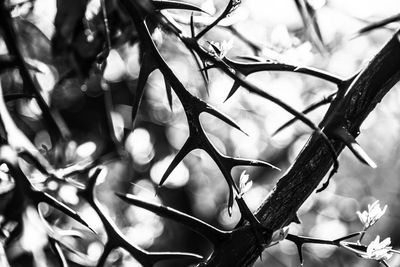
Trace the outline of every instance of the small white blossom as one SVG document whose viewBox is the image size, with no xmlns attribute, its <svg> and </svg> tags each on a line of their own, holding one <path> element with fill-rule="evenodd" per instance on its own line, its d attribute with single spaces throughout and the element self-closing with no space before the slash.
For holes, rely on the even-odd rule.
<svg viewBox="0 0 400 267">
<path fill-rule="evenodd" d="M 229 51 L 233 46 L 233 39 L 231 39 L 228 41 L 225 40 L 221 42 L 215 42 L 211 41 L 210 44 L 212 50 L 215 54 L 217 56 L 222 59 L 223 58 L 224 58 Z"/>
<path fill-rule="evenodd" d="M 380 242 L 380 238 L 378 234 L 375 240 L 374 240 L 368 245 L 367 250 L 365 254 L 361 254 L 360 256 L 364 258 L 380 261 L 383 260 L 387 260 L 391 258 L 392 254 L 391 240 L 389 237 Z"/>
<path fill-rule="evenodd" d="M 388 266 L 385 261 L 390 259 L 394 253 L 400 254 L 400 251 L 393 250 L 391 245 L 391 239 L 387 238 L 380 242 L 380 238 L 378 235 L 368 246 L 362 245 L 359 243 L 348 242 L 342 241 L 340 242 L 340 246 L 354 253 L 358 256 L 366 259 L 375 260 L 383 263 Z"/>
<path fill-rule="evenodd" d="M 253 182 L 251 181 L 249 181 L 249 175 L 245 173 L 247 172 L 245 171 L 243 171 L 239 179 L 239 185 L 240 193 L 239 195 L 240 197 L 244 195 L 252 186 Z"/>
<path fill-rule="evenodd" d="M 384 214 L 387 208 L 387 205 L 385 205 L 382 210 L 379 203 L 379 199 L 373 203 L 368 205 L 368 210 L 364 210 L 363 212 L 357 211 L 357 214 L 361 222 L 364 226 L 365 231 L 367 229 L 376 223 Z"/>
<path fill-rule="evenodd" d="M 289 231 L 289 227 L 285 227 L 276 231 L 272 234 L 271 243 L 275 242 L 279 242 L 283 240 L 287 237 Z"/>
</svg>

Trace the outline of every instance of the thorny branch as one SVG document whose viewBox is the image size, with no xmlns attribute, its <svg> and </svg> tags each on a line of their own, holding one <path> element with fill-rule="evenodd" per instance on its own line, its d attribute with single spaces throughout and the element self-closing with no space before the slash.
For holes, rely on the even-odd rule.
<svg viewBox="0 0 400 267">
<path fill-rule="evenodd" d="M 206 261 L 196 254 L 175 252 L 149 252 L 129 242 L 104 210 L 95 195 L 96 181 L 101 172 L 100 160 L 95 160 L 80 168 L 53 170 L 23 134 L 17 131 L 14 123 L 8 113 L 5 102 L 27 97 L 34 97 L 38 102 L 54 142 L 65 138 L 33 79 L 18 46 L 10 15 L 2 1 L 0 5 L 0 27 L 10 55 L 0 60 L 2 70 L 16 67 L 20 72 L 24 85 L 24 92 L 5 95 L 0 102 L 1 125 L 6 129 L 0 152 L 0 159 L 10 167 L 10 173 L 16 180 L 16 193 L 14 197 L 22 206 L 9 218 L 20 221 L 21 212 L 28 205 L 37 206 L 39 202 L 45 202 L 87 227 L 90 227 L 76 212 L 43 191 L 36 188 L 21 170 L 17 163 L 17 158 L 29 157 L 33 166 L 47 176 L 67 182 L 70 175 L 76 173 L 86 174 L 92 169 L 86 187 L 80 189 L 80 194 L 98 214 L 107 234 L 103 252 L 96 266 L 103 266 L 112 250 L 118 248 L 125 249 L 144 266 L 152 266 L 161 260 L 180 259 L 204 266 L 251 266 L 260 254 L 270 243 L 274 232 L 297 220 L 296 211 L 315 189 L 333 165 L 328 181 L 338 168 L 337 156 L 347 145 L 360 161 L 374 168 L 375 164 L 355 141 L 362 122 L 400 78 L 400 54 L 399 31 L 360 73 L 349 79 L 344 79 L 320 70 L 250 57 L 242 57 L 245 62 L 235 61 L 226 57 L 215 45 L 211 44 L 212 52 L 199 43 L 218 23 L 228 16 L 237 8 L 241 1 L 230 0 L 220 15 L 196 34 L 191 17 L 191 36 L 186 35 L 177 24 L 161 11 L 172 8 L 203 12 L 193 5 L 171 1 L 146 1 L 122 0 L 118 4 L 124 7 L 137 31 L 141 48 L 141 67 L 132 110 L 132 123 L 135 122 L 148 77 L 155 70 L 160 70 L 164 77 L 169 103 L 172 108 L 172 89 L 183 106 L 189 128 L 189 137 L 161 178 L 160 186 L 165 182 L 169 175 L 182 159 L 194 149 L 200 148 L 207 152 L 216 163 L 228 185 L 228 204 L 230 213 L 236 199 L 243 218 L 240 224 L 232 231 L 222 231 L 174 209 L 140 200 L 133 195 L 116 193 L 118 197 L 129 203 L 151 211 L 163 217 L 172 219 L 192 229 L 213 243 L 214 251 Z M 232 119 L 189 92 L 164 60 L 152 39 L 148 24 L 148 20 L 163 27 L 166 32 L 174 34 L 190 51 L 204 71 L 213 67 L 218 68 L 235 81 L 227 99 L 233 95 L 240 86 L 280 106 L 315 131 L 291 168 L 279 181 L 255 214 L 251 213 L 243 199 L 241 190 L 231 175 L 232 168 L 241 165 L 278 168 L 264 161 L 230 157 L 219 152 L 208 138 L 199 120 L 200 113 L 205 112 L 223 121 L 230 126 L 244 132 Z M 286 103 L 246 80 L 247 75 L 261 71 L 288 71 L 307 74 L 338 85 L 338 92 L 300 112 Z M 299 249 L 301 259 L 301 246 L 306 243 L 317 243 L 348 247 L 352 249 L 367 249 L 356 244 L 341 242 L 361 233 L 356 233 L 331 241 L 289 235 L 285 238 L 294 242 Z M 104 61 L 112 47 L 111 34 L 107 1 L 102 0 L 101 5 L 105 34 L 105 49 L 100 55 Z M 115 138 L 110 117 L 111 101 L 109 93 L 105 92 L 106 117 L 109 136 L 118 150 L 122 149 Z M 331 104 L 319 126 L 306 117 L 307 113 L 324 104 Z M 48 235 L 51 246 L 62 266 L 67 264 L 59 242 L 51 231 Z M 304 6 L 305 1 L 296 1 L 301 7 L 303 21 L 307 20 L 306 14 L 314 11 Z M 314 31 L 321 43 L 321 37 L 317 23 L 313 21 Z M 242 36 L 242 40 L 249 44 L 257 53 L 261 50 Z M 23 145 L 15 143 L 15 133 L 25 141 Z M 12 151 L 12 157 L 5 155 L 5 151 Z M 235 33 L 235 27 L 230 30 Z"/>
<path fill-rule="evenodd" d="M 352 136 L 356 137 L 359 133 L 359 127 L 368 115 L 382 99 L 385 95 L 400 79 L 400 53 L 399 32 L 397 32 L 354 80 L 343 99 L 338 99 L 334 101 L 336 108 L 327 112 L 323 121 L 326 130 L 331 130 L 344 126 Z M 275 230 L 289 224 L 296 216 L 296 211 L 315 189 L 328 171 L 332 164 L 328 151 L 324 143 L 318 135 L 313 134 L 294 163 L 286 174 L 282 177 L 257 211 L 257 216 L 262 223 L 271 229 Z M 255 247 L 253 237 L 248 240 L 234 240 L 224 248 L 214 253 L 203 266 L 252 266 L 258 255 Z M 343 150 L 345 144 L 340 140 L 334 140 L 334 147 L 338 153 Z M 232 256 L 231 252 L 234 247 L 238 253 Z"/>
</svg>

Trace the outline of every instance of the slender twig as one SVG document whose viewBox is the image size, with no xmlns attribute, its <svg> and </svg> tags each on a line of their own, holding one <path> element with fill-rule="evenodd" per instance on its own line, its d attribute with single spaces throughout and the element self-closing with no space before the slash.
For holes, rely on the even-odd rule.
<svg viewBox="0 0 400 267">
<path fill-rule="evenodd" d="M 189 136 L 184 145 L 173 160 L 161 179 L 159 185 L 163 184 L 173 170 L 184 157 L 193 150 L 198 148 L 206 151 L 217 165 L 224 177 L 228 185 L 229 194 L 228 197 L 228 213 L 232 214 L 232 208 L 234 203 L 235 195 L 239 195 L 240 191 L 233 178 L 231 172 L 233 167 L 241 165 L 254 166 L 261 166 L 278 169 L 270 164 L 265 162 L 245 159 L 238 159 L 226 156 L 220 153 L 210 141 L 203 129 L 199 118 L 201 113 L 206 112 L 222 120 L 229 125 L 239 130 L 242 130 L 235 122 L 228 117 L 198 98 L 190 94 L 162 57 L 152 39 L 144 17 L 141 17 L 140 13 L 134 3 L 128 0 L 123 0 L 122 3 L 127 9 L 138 31 L 143 46 L 146 47 L 151 54 L 151 58 L 157 69 L 159 69 L 178 97 L 183 106 L 189 127 Z M 266 242 L 263 237 L 265 231 L 258 221 L 250 211 L 242 199 L 237 202 L 242 201 L 239 206 L 240 211 L 245 220 L 251 224 L 251 229 L 254 233 L 259 247 Z M 171 23 L 163 23 L 175 34 L 180 35 L 181 31 Z M 234 5 L 230 2 L 231 7 L 226 9 L 230 12 Z"/>
<path fill-rule="evenodd" d="M 107 9 L 105 0 L 101 0 L 101 4 L 103 19 L 105 31 L 105 35 L 106 39 L 107 50 L 109 51 L 111 50 L 111 46 L 110 31 L 108 17 L 107 13 Z"/>
<path fill-rule="evenodd" d="M 104 265 L 108 255 L 113 249 L 122 248 L 129 252 L 130 254 L 144 266 L 152 266 L 159 261 L 177 259 L 188 260 L 195 264 L 203 258 L 197 254 L 178 252 L 149 252 L 129 242 L 119 229 L 111 218 L 110 218 L 97 200 L 94 192 L 98 177 L 103 169 L 98 167 L 90 177 L 86 188 L 78 193 L 89 203 L 89 204 L 96 212 L 102 222 L 107 234 L 107 240 L 102 254 L 97 265 L 99 267 Z"/>
<path fill-rule="evenodd" d="M 248 46 L 250 47 L 255 55 L 259 55 L 262 51 L 262 49 L 261 47 L 250 40 L 233 26 L 234 25 L 230 25 L 226 27 L 231 33 Z"/>
<path fill-rule="evenodd" d="M 144 201 L 130 194 L 126 194 L 116 193 L 116 195 L 128 203 L 145 209 L 150 211 L 162 217 L 171 219 L 188 227 L 195 231 L 209 240 L 215 245 L 219 244 L 225 240 L 231 235 L 231 231 L 223 231 L 216 228 L 196 218 L 191 216 L 169 207 Z"/>
<path fill-rule="evenodd" d="M 340 85 L 346 80 L 334 74 L 326 71 L 311 67 L 303 66 L 299 66 L 287 63 L 283 63 L 281 62 L 264 60 L 264 61 L 252 63 L 253 62 L 240 62 L 225 58 L 224 60 L 228 65 L 233 67 L 238 70 L 245 75 L 248 75 L 252 73 L 263 71 L 285 71 L 305 74 L 333 83 L 337 85 Z"/>
<path fill-rule="evenodd" d="M 11 159 L 14 157 L 9 153 L 15 153 L 15 158 L 18 154 L 9 146 L 7 152 L 6 159 L 3 151 L 6 149 L 1 149 L 0 155 L 1 161 L 5 162 L 9 167 L 11 176 L 14 178 L 17 190 L 16 197 L 20 199 L 19 205 L 24 205 L 20 208 L 24 209 L 28 203 L 33 204 L 37 208 L 40 203 L 46 203 L 66 215 L 83 225 L 89 229 L 94 232 L 86 222 L 80 217 L 78 213 L 63 203 L 59 201 L 50 195 L 36 188 L 26 176 L 21 169 L 18 164 L 16 159 Z"/>
<path fill-rule="evenodd" d="M 18 43 L 16 37 L 17 36 L 14 29 L 9 12 L 6 10 L 4 1 L 0 1 L 0 26 L 3 30 L 4 40 L 6 44 L 8 51 L 14 56 L 24 83 L 24 89 L 27 90 L 26 94 L 32 94 L 35 98 L 39 106 L 43 113 L 43 117 L 48 124 L 48 129 L 51 134 L 52 141 L 55 143 L 60 139 L 67 139 L 66 133 L 61 131 L 48 106 L 41 94 L 39 89 L 36 86 L 30 74 L 24 59 L 18 47 Z"/>
<path fill-rule="evenodd" d="M 204 102 L 190 94 L 165 61 L 159 52 L 152 39 L 145 20 L 141 17 L 134 4 L 127 0 L 121 1 L 127 8 L 136 26 L 141 39 L 149 54 L 149 58 L 145 63 L 153 68 L 158 68 L 166 78 L 181 102 L 184 108 L 189 126 L 190 135 L 187 141 L 162 178 L 160 184 L 162 184 L 175 167 L 184 156 L 194 149 L 199 148 L 203 149 L 210 155 L 220 168 L 223 173 L 225 178 L 228 183 L 230 192 L 229 197 L 229 207 L 232 208 L 234 196 L 233 190 L 239 193 L 239 190 L 234 182 L 229 169 L 223 164 L 227 161 L 223 155 L 216 150 L 206 135 L 200 123 L 199 118 L 201 112 L 206 112 L 222 120 L 233 127 L 241 131 L 241 128 L 228 117 Z M 266 163 L 265 165 L 272 166 Z"/>
<path fill-rule="evenodd" d="M 295 243 L 296 247 L 297 247 L 300 261 L 301 264 L 303 264 L 304 258 L 303 260 L 302 246 L 307 243 L 316 244 L 331 245 L 339 247 L 342 247 L 342 241 L 349 239 L 361 234 L 362 232 L 356 232 L 334 240 L 327 240 L 323 239 L 300 236 L 289 234 L 286 237 L 286 239 Z"/>
<path fill-rule="evenodd" d="M 379 21 L 373 22 L 362 28 L 356 33 L 358 37 L 359 36 L 370 31 L 381 28 L 391 23 L 400 21 L 400 14 L 396 14 L 396 15 L 391 16 L 383 19 Z"/>
<path fill-rule="evenodd" d="M 154 9 L 158 11 L 166 9 L 170 9 L 187 10 L 195 11 L 204 13 L 208 14 L 207 12 L 196 6 L 189 3 L 181 2 L 170 0 L 154 0 L 156 1 L 152 1 L 152 2 Z"/>
<path fill-rule="evenodd" d="M 202 37 L 209 31 L 213 28 L 223 19 L 231 13 L 237 6 L 242 1 L 238 0 L 227 0 L 229 1 L 226 7 L 222 13 L 210 24 L 205 27 L 200 33 L 199 32 L 195 38 L 197 40 L 198 40 Z"/>
<path fill-rule="evenodd" d="M 302 113 L 307 114 L 324 105 L 331 103 L 336 94 L 335 92 L 327 97 L 325 97 L 321 100 L 317 102 L 312 104 L 302 111 Z M 281 126 L 272 134 L 273 136 L 280 132 L 284 129 L 288 127 L 298 120 L 296 119 L 298 118 L 293 118 L 285 123 Z"/>
<path fill-rule="evenodd" d="M 325 71 L 310 67 L 302 66 L 298 66 L 294 65 L 275 61 L 265 60 L 261 58 L 255 57 L 242 57 L 243 59 L 248 60 L 257 61 L 255 62 L 242 62 L 236 61 L 225 57 L 221 60 L 229 67 L 233 69 L 246 77 L 251 74 L 259 72 L 268 71 L 285 71 L 305 74 L 336 84 L 340 89 L 347 80 L 345 80 L 331 73 Z M 241 84 L 238 80 L 234 80 L 234 83 L 225 101 L 229 99 L 239 88 Z M 209 65 L 208 68 L 217 67 L 214 65 Z M 217 49 L 214 45 L 213 49 Z"/>
<path fill-rule="evenodd" d="M 243 75 L 237 73 L 224 62 L 218 59 L 213 55 L 199 46 L 197 42 L 190 38 L 180 35 L 181 39 L 187 47 L 194 50 L 199 55 L 205 59 L 212 62 L 217 66 L 225 73 L 241 85 L 251 92 L 264 98 L 278 105 L 285 110 L 295 116 L 301 121 L 322 136 L 328 148 L 334 162 L 334 166 L 331 172 L 330 177 L 337 171 L 338 167 L 338 162 L 336 152 L 331 143 L 329 139 L 322 130 L 309 119 L 301 113 L 296 110 L 292 107 L 278 98 L 271 95 L 252 83 L 246 81 Z"/>
<path fill-rule="evenodd" d="M 364 238 L 366 232 L 366 228 L 364 226 L 363 231 L 360 236 L 358 240 L 359 243 L 361 243 L 363 238 Z"/>
<path fill-rule="evenodd" d="M 322 36 L 319 25 L 317 19 L 316 12 L 314 9 L 307 1 L 303 0 L 294 0 L 295 3 L 298 10 L 300 14 L 305 28 L 307 33 L 308 33 L 310 40 L 316 47 L 319 51 L 319 52 L 323 52 L 324 50 L 324 45 Z"/>
<path fill-rule="evenodd" d="M 304 123 L 319 134 L 325 142 L 328 148 L 333 160 L 333 169 L 332 169 L 329 177 L 332 177 L 337 171 L 339 165 L 336 152 L 332 144 L 329 139 L 321 129 L 305 116 L 301 113 L 296 110 L 289 105 L 277 98 L 264 91 L 260 88 L 244 79 L 245 78 L 242 74 L 238 73 L 229 66 L 221 59 L 215 55 L 209 52 L 204 49 L 198 44 L 197 40 L 190 37 L 185 36 L 181 31 L 175 31 L 175 32 L 184 44 L 190 49 L 196 52 L 199 56 L 205 60 L 212 62 L 229 76 L 241 85 L 251 92 L 256 94 L 278 105 L 301 120 Z M 160 22 L 165 24 L 170 25 L 168 18 L 161 15 Z M 232 5 L 231 1 L 225 11 L 229 10 L 227 13 L 228 15 L 232 8 Z M 143 29 L 142 32 L 147 39 L 150 39 L 146 35 L 147 30 Z M 143 24 L 140 20 L 136 20 L 136 24 L 139 25 Z M 135 16 L 131 17 L 135 20 Z M 152 42 L 151 37 L 149 42 Z M 144 27 L 146 27 L 144 22 Z"/>
<path fill-rule="evenodd" d="M 49 237 L 49 239 L 48 237 L 49 243 L 53 251 L 54 252 L 58 262 L 61 267 L 68 267 L 68 264 L 65 257 L 63 252 L 57 240 L 54 239 Z"/>
</svg>

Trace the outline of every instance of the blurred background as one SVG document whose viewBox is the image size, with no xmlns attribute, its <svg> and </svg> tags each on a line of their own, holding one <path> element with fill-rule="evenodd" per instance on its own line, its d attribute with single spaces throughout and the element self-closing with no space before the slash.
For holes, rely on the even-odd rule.
<svg viewBox="0 0 400 267">
<path fill-rule="evenodd" d="M 115 196 L 114 192 L 130 193 L 149 201 L 163 204 L 195 216 L 221 229 L 232 229 L 240 219 L 239 209 L 235 206 L 232 217 L 228 215 L 227 205 L 228 187 L 217 166 L 204 151 L 195 150 L 178 165 L 162 188 L 157 188 L 160 178 L 189 135 L 186 118 L 179 100 L 173 95 L 172 112 L 169 106 L 162 74 L 156 71 L 149 77 L 135 126 L 131 123 L 132 102 L 140 67 L 139 44 L 133 39 L 115 44 L 109 55 L 102 80 L 98 80 L 89 70 L 84 79 L 77 77 L 64 79 L 62 84 L 58 83 L 67 68 L 58 54 L 54 54 L 54 44 L 50 40 L 61 28 L 53 23 L 57 13 L 57 2 L 53 0 L 37 0 L 14 8 L 13 14 L 25 57 L 40 70 L 35 76 L 52 108 L 57 110 L 71 132 L 72 139 L 64 153 L 63 161 L 54 163 L 65 165 L 96 157 L 107 151 L 109 143 L 104 138 L 104 91 L 100 88 L 107 88 L 112 97 L 111 117 L 116 138 L 132 156 L 129 160 L 106 163 L 108 171 L 104 181 L 96 188 L 97 197 L 121 230 L 132 242 L 150 251 L 189 251 L 208 256 L 212 250 L 211 244 L 196 234 L 174 222 L 164 219 L 142 209 L 126 205 Z M 361 69 L 394 33 L 399 23 L 394 23 L 364 34 L 356 33 L 362 28 L 371 23 L 400 13 L 399 1 L 393 0 L 307 0 L 320 31 L 320 37 L 311 26 L 304 27 L 304 21 L 294 0 L 243 0 L 238 9 L 224 23 L 226 27 L 218 26 L 204 36 L 204 47 L 210 41 L 232 43 L 226 57 L 234 59 L 239 56 L 256 56 L 301 66 L 316 67 L 347 79 Z M 379 167 L 375 170 L 361 164 L 346 148 L 340 156 L 340 169 L 324 192 L 312 194 L 299 211 L 300 224 L 291 224 L 289 233 L 325 239 L 335 239 L 363 228 L 355 212 L 365 210 L 367 205 L 377 200 L 389 206 L 385 215 L 366 235 L 364 241 L 367 245 L 378 234 L 382 238 L 391 237 L 395 249 L 400 248 L 399 215 L 400 170 L 399 109 L 400 93 L 396 85 L 363 124 L 358 141 Z M 293 117 L 281 108 L 241 88 L 229 101 L 224 101 L 233 83 L 231 79 L 217 70 L 209 70 L 208 91 L 196 64 L 189 52 L 177 39 L 155 27 L 153 37 L 165 59 L 189 91 L 232 117 L 249 135 L 244 134 L 205 113 L 200 120 L 213 143 L 224 155 L 264 160 L 282 169 L 281 173 L 260 168 L 234 168 L 233 175 L 236 180 L 244 169 L 255 184 L 244 196 L 250 208 L 254 211 L 294 160 L 312 132 L 304 124 L 296 123 L 274 136 L 273 132 Z M 296 73 L 282 72 L 262 72 L 248 76 L 248 79 L 300 111 L 335 92 L 336 86 L 320 79 Z M 88 204 L 77 196 L 77 189 L 72 185 L 53 183 L 48 182 L 46 190 L 79 212 L 99 236 L 87 234 L 83 240 L 66 237 L 64 242 L 87 256 L 65 250 L 73 266 L 93 265 L 101 254 L 106 237 L 100 220 Z M 19 100 L 9 106 L 18 125 L 34 142 L 36 146 L 51 150 L 52 146 L 49 135 L 40 121 L 40 111 L 33 100 Z M 328 246 L 305 245 L 304 252 L 306 266 L 379 266 L 376 262 L 359 258 L 348 252 Z M 266 250 L 254 266 L 300 266 L 294 243 L 284 241 Z M 99 11 L 99 1 L 91 0 L 85 12 L 87 27 L 83 29 L 88 46 L 82 43 L 80 57 L 89 57 L 97 37 L 91 26 L 91 20 Z M 48 221 L 62 229 L 77 229 L 79 225 L 43 204 L 42 210 Z M 141 266 L 123 250 L 116 250 L 108 257 L 108 266 Z M 187 1 L 202 8 L 211 14 L 217 14 L 225 8 L 226 0 Z M 2 85 L 5 91 L 21 87 L 17 73 L 10 71 L 1 75 Z M 170 11 L 170 15 L 189 32 L 190 11 Z M 27 266 L 25 261 L 16 248 L 9 253 L 12 266 Z M 316 123 L 322 119 L 326 106 L 307 115 Z M 195 23 L 207 22 L 208 16 L 195 13 Z M 396 255 L 389 261 L 390 266 L 400 266 L 400 256 Z M 6 53 L 4 42 L 0 41 L 0 53 Z M 179 263 L 163 263 L 158 266 L 180 266 Z"/>
</svg>

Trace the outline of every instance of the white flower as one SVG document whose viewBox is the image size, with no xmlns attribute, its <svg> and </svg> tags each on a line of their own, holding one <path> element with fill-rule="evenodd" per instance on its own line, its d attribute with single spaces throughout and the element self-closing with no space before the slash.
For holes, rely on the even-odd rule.
<svg viewBox="0 0 400 267">
<path fill-rule="evenodd" d="M 362 245 L 359 243 L 347 242 L 341 241 L 340 246 L 354 253 L 358 256 L 366 259 L 375 260 L 383 263 L 387 266 L 386 260 L 390 259 L 394 253 L 400 254 L 400 251 L 393 250 L 391 245 L 391 238 L 386 238 L 381 243 L 379 234 L 368 246 Z"/>
<path fill-rule="evenodd" d="M 380 238 L 378 234 L 375 240 L 370 243 L 367 248 L 367 250 L 365 254 L 361 254 L 360 256 L 364 258 L 380 261 L 383 260 L 387 260 L 391 258 L 392 254 L 392 247 L 390 246 L 391 240 L 389 237 L 380 242 Z"/>
<path fill-rule="evenodd" d="M 368 205 L 368 210 L 366 211 L 365 209 L 362 213 L 359 211 L 357 211 L 357 215 L 358 215 L 361 222 L 364 226 L 364 230 L 368 229 L 370 227 L 376 223 L 384 214 L 387 208 L 387 205 L 385 205 L 382 210 L 379 203 L 379 199 L 373 203 Z"/>
<path fill-rule="evenodd" d="M 271 243 L 275 242 L 279 242 L 283 240 L 287 237 L 289 231 L 289 227 L 285 227 L 273 232 L 271 240 Z"/>
<path fill-rule="evenodd" d="M 245 171 L 243 171 L 239 179 L 239 189 L 240 191 L 239 196 L 242 197 L 252 186 L 253 182 L 251 181 L 249 181 L 249 175 L 245 173 L 247 172 Z"/>
<path fill-rule="evenodd" d="M 222 59 L 223 58 L 225 57 L 228 52 L 233 46 L 233 39 L 231 39 L 228 41 L 224 40 L 221 44 L 221 42 L 215 42 L 211 41 L 210 44 L 212 50 L 215 55 Z"/>
</svg>

